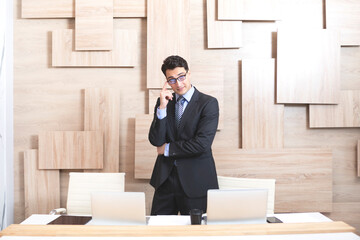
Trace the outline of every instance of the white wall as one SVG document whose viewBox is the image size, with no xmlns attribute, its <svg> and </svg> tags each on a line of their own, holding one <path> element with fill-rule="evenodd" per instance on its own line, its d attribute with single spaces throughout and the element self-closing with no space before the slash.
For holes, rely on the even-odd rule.
<svg viewBox="0 0 360 240">
<path fill-rule="evenodd" d="M 2 229 L 14 222 L 14 188 L 13 165 L 13 19 L 13 4 L 11 0 L 0 0 L 0 228 Z"/>
</svg>

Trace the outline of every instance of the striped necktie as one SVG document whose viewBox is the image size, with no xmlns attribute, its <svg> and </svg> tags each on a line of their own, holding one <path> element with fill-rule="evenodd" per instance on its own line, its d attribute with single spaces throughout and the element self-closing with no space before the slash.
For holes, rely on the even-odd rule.
<svg viewBox="0 0 360 240">
<path fill-rule="evenodd" d="M 181 96 L 180 96 L 177 101 L 176 105 L 175 114 L 176 120 L 176 124 L 177 128 L 179 127 L 181 118 L 183 113 L 184 104 L 186 100 L 186 99 Z"/>
</svg>

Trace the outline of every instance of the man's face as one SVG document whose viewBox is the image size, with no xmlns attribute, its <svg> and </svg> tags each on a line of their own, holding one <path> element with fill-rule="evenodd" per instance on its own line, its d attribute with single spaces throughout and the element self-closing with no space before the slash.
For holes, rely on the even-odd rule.
<svg viewBox="0 0 360 240">
<path fill-rule="evenodd" d="M 178 81 L 177 79 L 176 83 L 172 84 L 169 83 L 169 84 L 173 90 L 173 91 L 179 95 L 184 95 L 187 91 L 191 89 L 190 76 L 190 70 L 187 74 L 185 68 L 181 67 L 177 67 L 174 69 L 169 70 L 171 69 L 166 70 L 166 79 L 167 81 L 171 79 L 176 79 L 182 76 L 185 76 L 186 74 L 185 80 L 181 81 Z"/>
</svg>

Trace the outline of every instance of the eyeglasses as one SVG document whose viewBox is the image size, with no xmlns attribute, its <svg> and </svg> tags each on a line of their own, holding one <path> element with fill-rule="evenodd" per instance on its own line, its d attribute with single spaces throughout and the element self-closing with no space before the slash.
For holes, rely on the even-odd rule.
<svg viewBox="0 0 360 240">
<path fill-rule="evenodd" d="M 167 82 L 171 85 L 176 84 L 178 80 L 180 82 L 181 82 L 185 80 L 186 78 L 187 73 L 183 75 L 182 75 L 177 78 L 173 78 L 168 80 Z"/>
</svg>

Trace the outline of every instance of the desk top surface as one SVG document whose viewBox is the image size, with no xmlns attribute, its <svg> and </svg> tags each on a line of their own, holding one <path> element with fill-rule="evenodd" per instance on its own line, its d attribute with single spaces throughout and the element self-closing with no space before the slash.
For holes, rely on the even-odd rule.
<svg viewBox="0 0 360 240">
<path fill-rule="evenodd" d="M 41 236 L 45 239 L 58 239 L 64 237 L 68 240 L 70 236 L 75 239 L 81 239 L 78 237 L 91 237 L 91 239 L 99 239 L 106 237 L 117 239 L 130 239 L 133 237 L 148 239 L 162 237 L 162 239 L 184 238 L 188 240 L 195 237 L 195 239 L 215 238 L 220 239 L 233 239 L 234 235 L 238 239 L 244 239 L 239 237 L 245 235 L 254 239 L 298 239 L 329 239 L 350 239 L 359 240 L 360 237 L 354 234 L 355 229 L 344 222 L 334 222 L 319 213 L 305 213 L 301 214 L 274 214 L 284 222 L 283 224 L 252 224 L 230 225 L 196 225 L 178 224 L 190 217 L 186 216 L 151 217 L 149 223 L 154 222 L 149 226 L 97 226 L 75 225 L 33 225 L 36 219 L 41 219 L 48 222 L 38 224 L 45 224 L 58 216 L 47 215 L 34 215 L 19 225 L 11 225 L 0 233 L 4 240 L 9 239 L 15 240 L 17 236 L 28 236 L 28 239 L 32 239 L 31 236 Z M 156 219 L 164 218 L 168 224 L 171 223 L 171 218 L 177 219 L 177 223 L 170 226 L 163 226 L 166 224 L 158 224 L 163 221 L 151 221 L 151 218 Z"/>
</svg>

